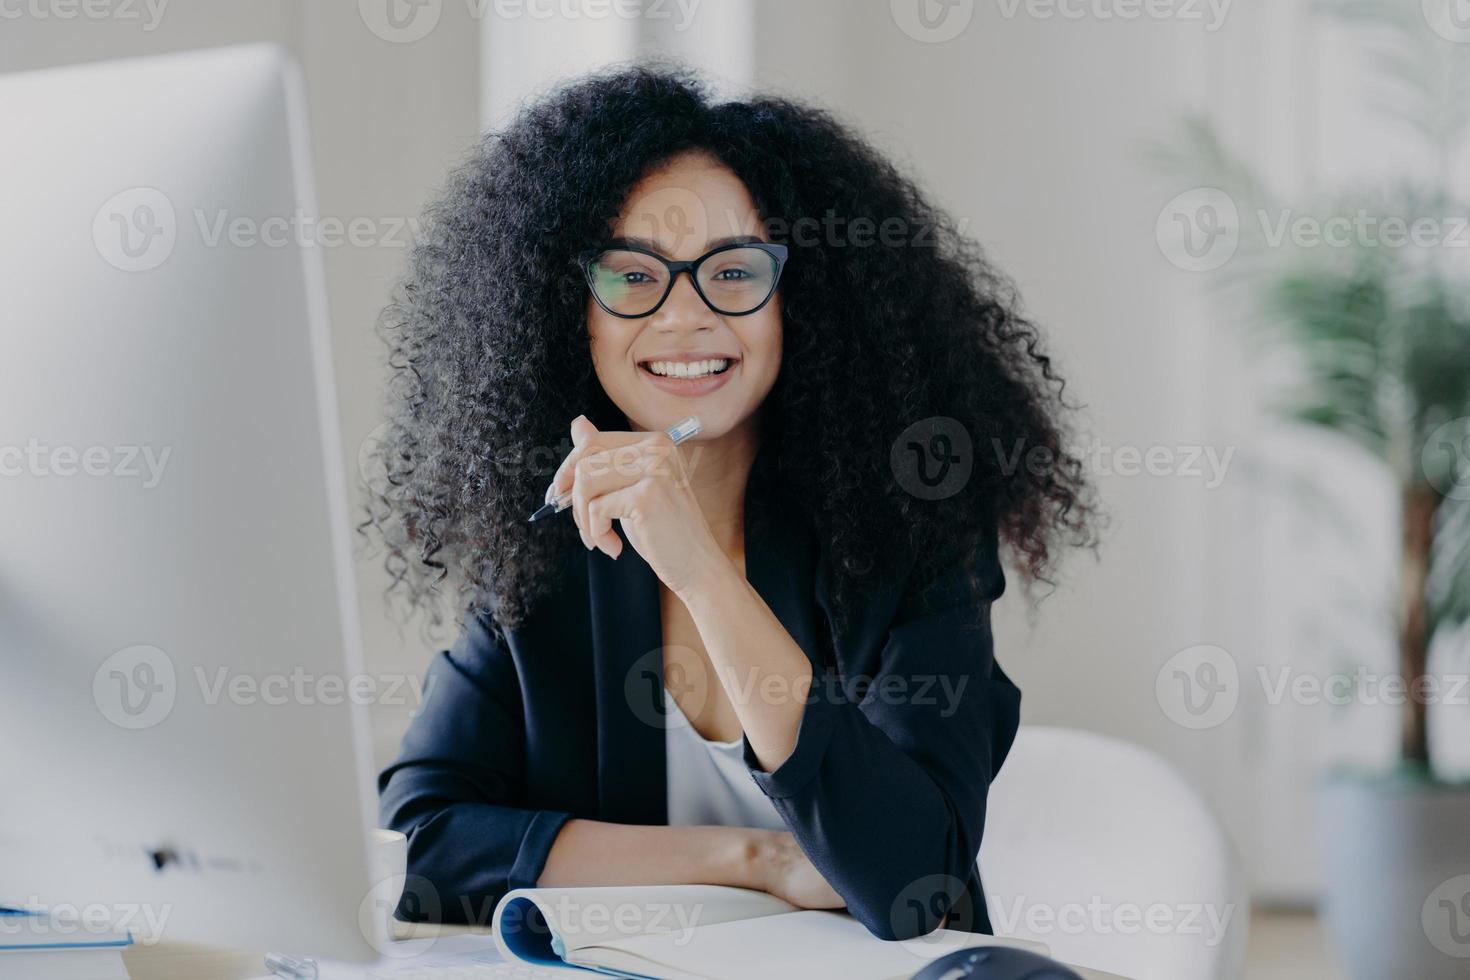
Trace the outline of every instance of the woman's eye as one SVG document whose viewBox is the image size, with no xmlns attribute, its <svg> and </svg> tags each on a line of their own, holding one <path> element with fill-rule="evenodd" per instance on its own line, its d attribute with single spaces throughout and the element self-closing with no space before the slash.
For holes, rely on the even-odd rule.
<svg viewBox="0 0 1470 980">
<path fill-rule="evenodd" d="M 622 274 L 623 281 L 629 284 L 642 284 L 652 282 L 652 278 L 645 273 L 640 271 L 633 271 Z"/>
<path fill-rule="evenodd" d="M 742 279 L 751 277 L 751 273 L 745 269 L 737 268 L 723 269 L 714 276 L 715 280 L 738 281 Z"/>
</svg>

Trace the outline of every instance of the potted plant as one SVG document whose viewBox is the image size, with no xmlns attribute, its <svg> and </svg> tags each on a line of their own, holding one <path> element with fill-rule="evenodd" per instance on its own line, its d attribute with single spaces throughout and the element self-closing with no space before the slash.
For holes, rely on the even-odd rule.
<svg viewBox="0 0 1470 980">
<path fill-rule="evenodd" d="M 1210 124 L 1195 118 L 1162 154 L 1170 168 L 1204 185 L 1215 230 L 1239 235 L 1221 278 L 1253 296 L 1271 352 L 1290 358 L 1295 384 L 1284 410 L 1295 421 L 1339 432 L 1381 462 L 1397 484 L 1402 545 L 1396 608 L 1399 676 L 1404 692 L 1398 766 L 1391 772 L 1334 772 L 1324 783 L 1320 803 L 1325 862 L 1324 918 L 1345 969 L 1358 980 L 1431 980 L 1470 977 L 1470 784 L 1440 776 L 1431 757 L 1428 707 L 1452 695 L 1463 710 L 1464 689 L 1451 678 L 1429 672 L 1430 641 L 1452 635 L 1470 618 L 1470 232 L 1463 223 L 1470 210 L 1451 185 L 1452 153 L 1463 144 L 1470 105 L 1470 45 L 1453 44 L 1434 33 L 1418 0 L 1320 3 L 1319 10 L 1371 29 L 1380 92 L 1391 96 L 1395 121 L 1410 123 L 1423 140 L 1429 174 L 1387 189 L 1352 192 L 1317 210 L 1307 225 L 1256 218 L 1303 214 L 1277 204 L 1247 168 L 1225 151 Z"/>
</svg>

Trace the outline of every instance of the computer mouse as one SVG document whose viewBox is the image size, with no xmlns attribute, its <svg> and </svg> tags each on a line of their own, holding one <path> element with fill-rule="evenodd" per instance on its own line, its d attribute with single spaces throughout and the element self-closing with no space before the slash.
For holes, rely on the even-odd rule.
<svg viewBox="0 0 1470 980">
<path fill-rule="evenodd" d="M 1082 980 L 1075 972 L 1051 959 L 1022 949 L 1000 946 L 958 950 L 935 960 L 914 976 L 911 980 L 958 980 L 963 977 L 978 980 Z"/>
</svg>

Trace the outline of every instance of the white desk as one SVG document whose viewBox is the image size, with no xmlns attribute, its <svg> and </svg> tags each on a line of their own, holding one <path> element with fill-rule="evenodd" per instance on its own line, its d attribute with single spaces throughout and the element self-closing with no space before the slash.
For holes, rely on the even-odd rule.
<svg viewBox="0 0 1470 980">
<path fill-rule="evenodd" d="M 152 946 L 135 945 L 123 954 L 132 980 L 250 980 L 264 975 L 263 954 L 176 943 L 163 942 Z M 486 931 L 459 926 L 394 923 L 394 933 L 397 938 L 408 938 L 460 934 Z M 1115 975 L 1078 967 L 1072 967 L 1085 980 L 1127 980 Z"/>
<path fill-rule="evenodd" d="M 262 953 L 169 942 L 163 942 L 150 946 L 136 944 L 123 953 L 131 980 L 246 980 L 266 975 Z M 395 922 L 393 931 L 396 938 L 408 938 L 460 934 L 475 931 L 484 932 L 488 930 L 454 926 L 399 923 Z"/>
</svg>

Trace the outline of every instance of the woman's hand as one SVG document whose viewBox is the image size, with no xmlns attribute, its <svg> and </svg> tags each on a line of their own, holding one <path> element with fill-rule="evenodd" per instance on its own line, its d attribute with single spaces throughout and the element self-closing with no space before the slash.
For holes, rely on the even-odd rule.
<svg viewBox="0 0 1470 980">
<path fill-rule="evenodd" d="M 803 909 L 829 909 L 845 907 L 845 902 L 824 878 L 802 851 L 791 832 L 781 831 L 767 832 L 757 849 L 757 879 L 760 889 Z"/>
<path fill-rule="evenodd" d="M 602 432 L 581 415 L 570 426 L 574 449 L 561 464 L 552 482 L 555 494 L 572 490 L 571 510 L 586 548 L 598 547 L 615 560 L 622 551 L 622 542 L 612 527 L 612 520 L 620 520 L 625 535 L 667 588 L 681 597 L 730 562 L 714 539 L 690 486 L 684 459 L 665 432 Z"/>
</svg>

